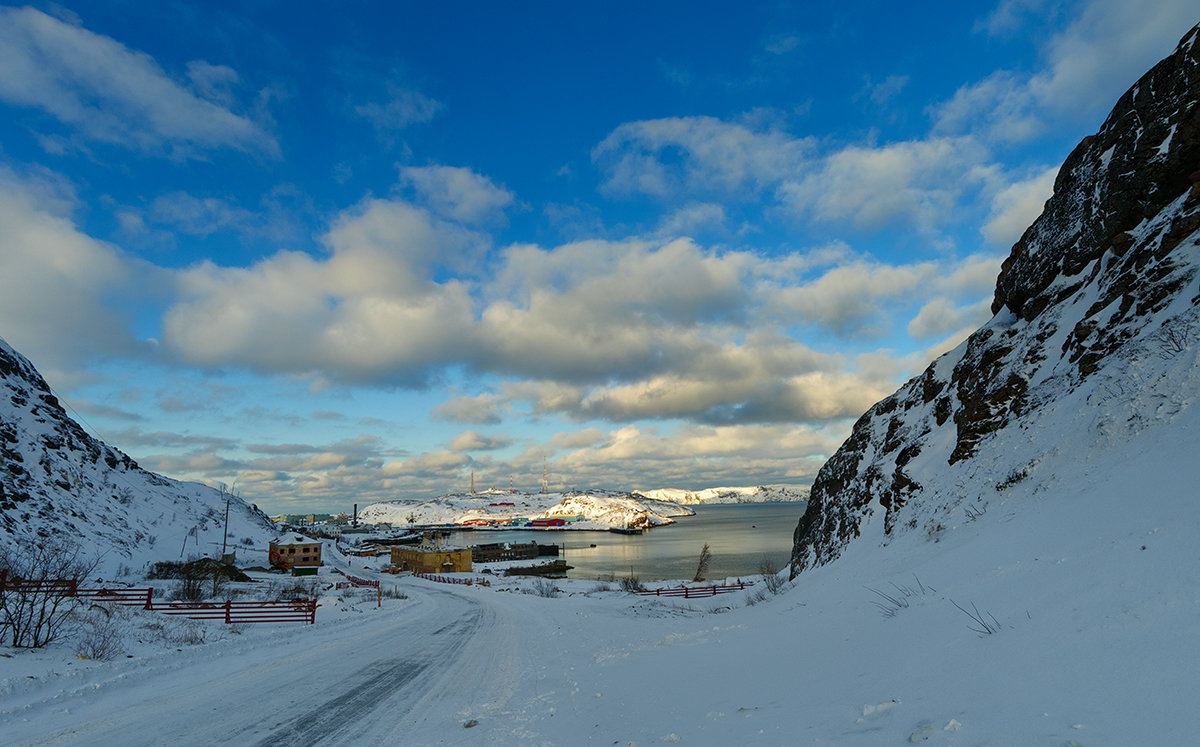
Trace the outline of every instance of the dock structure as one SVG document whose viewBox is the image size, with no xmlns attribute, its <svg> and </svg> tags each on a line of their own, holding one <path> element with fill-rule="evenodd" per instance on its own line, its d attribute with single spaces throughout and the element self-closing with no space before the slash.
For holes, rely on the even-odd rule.
<svg viewBox="0 0 1200 747">
<path fill-rule="evenodd" d="M 496 543 L 471 546 L 472 557 L 475 562 L 489 562 L 534 559 L 540 557 L 556 557 L 560 554 L 558 545 L 540 545 L 534 542 L 523 544 Z"/>
</svg>

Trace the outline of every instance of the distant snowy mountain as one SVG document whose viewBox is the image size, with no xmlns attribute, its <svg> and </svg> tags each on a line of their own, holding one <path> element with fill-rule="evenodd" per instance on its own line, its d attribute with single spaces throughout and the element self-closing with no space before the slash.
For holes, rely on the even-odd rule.
<svg viewBox="0 0 1200 747">
<path fill-rule="evenodd" d="M 78 539 L 87 555 L 101 556 L 100 571 L 111 576 L 123 568 L 137 570 L 149 562 L 219 552 L 225 531 L 225 498 L 218 490 L 199 484 L 178 482 L 141 469 L 131 458 L 87 434 L 65 411 L 32 364 L 0 339 L 0 538 L 5 542 L 53 537 Z M 229 502 L 228 543 L 262 550 L 265 565 L 266 542 L 276 533 L 271 521 L 261 512 L 234 497 Z"/>
<path fill-rule="evenodd" d="M 939 541 L 948 530 L 973 522 L 988 523 L 1020 509 L 1013 501 L 1052 501 L 1065 490 L 1064 475 L 1099 470 L 1116 448 L 1192 439 L 1180 423 L 1200 390 L 1200 282 L 1200 45 L 1193 27 L 1174 53 L 1141 78 L 1120 100 L 1097 134 L 1084 139 L 1064 163 L 1043 213 L 1015 245 L 998 278 L 991 322 L 861 417 L 846 442 L 820 470 L 795 535 L 792 568 L 796 574 L 839 558 L 860 537 L 886 545 L 907 534 Z M 1129 514 L 1137 514 L 1142 504 L 1180 499 L 1159 474 L 1146 474 L 1146 485 L 1163 484 L 1163 491 L 1127 496 Z M 1125 474 L 1137 474 L 1144 467 L 1136 462 L 1119 465 Z M 1096 509 L 1081 503 L 1080 513 Z"/>
<path fill-rule="evenodd" d="M 673 523 L 672 517 L 692 515 L 692 510 L 677 503 L 625 492 L 597 490 L 539 493 L 513 492 L 501 490 L 489 490 L 475 493 L 452 493 L 428 501 L 391 501 L 372 504 L 359 511 L 359 520 L 368 523 L 387 523 L 395 525 L 460 523 L 471 521 L 521 520 L 521 524 L 533 519 L 558 517 L 567 518 L 571 527 L 578 529 L 601 529 L 660 526 Z"/>
<path fill-rule="evenodd" d="M 755 487 L 721 487 L 690 491 L 681 489 L 665 488 L 637 491 L 640 495 L 685 505 L 745 503 L 776 502 L 800 502 L 808 500 L 809 488 L 800 486 L 759 486 Z"/>
</svg>

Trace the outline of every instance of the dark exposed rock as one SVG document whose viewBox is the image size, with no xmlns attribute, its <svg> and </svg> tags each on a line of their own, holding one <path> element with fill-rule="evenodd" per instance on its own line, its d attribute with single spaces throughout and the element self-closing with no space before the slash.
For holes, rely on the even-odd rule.
<svg viewBox="0 0 1200 747">
<path fill-rule="evenodd" d="M 1191 344 L 1200 334 L 1200 321 L 1159 319 L 1156 315 L 1187 297 L 1197 301 L 1198 231 L 1200 223 L 1200 25 L 1184 35 L 1175 53 L 1155 66 L 1122 97 L 1097 134 L 1084 139 L 1064 163 L 1044 211 L 1013 248 L 1000 273 L 992 309 L 996 316 L 964 343 L 865 413 L 855 424 L 848 439 L 819 471 L 794 536 L 792 575 L 838 557 L 846 543 L 861 535 L 864 520 L 881 513 L 884 537 L 925 524 L 932 537 L 943 528 L 942 505 L 922 507 L 930 475 L 950 469 L 965 470 L 986 451 L 998 433 L 1023 426 L 1030 415 L 1104 370 L 1107 363 L 1137 339 L 1152 339 L 1164 356 Z M 1016 468 L 993 485 L 1003 491 L 1027 477 L 1026 469 Z M 1155 333 L 1148 330 L 1151 318 L 1162 327 Z"/>
</svg>

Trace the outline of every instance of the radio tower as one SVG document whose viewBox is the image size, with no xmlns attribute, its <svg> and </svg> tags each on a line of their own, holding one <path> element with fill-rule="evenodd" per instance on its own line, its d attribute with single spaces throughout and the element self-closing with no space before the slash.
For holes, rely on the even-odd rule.
<svg viewBox="0 0 1200 747">
<path fill-rule="evenodd" d="M 548 493 L 548 476 L 546 462 L 546 458 L 544 457 L 543 471 L 541 491 L 544 494 Z"/>
<path fill-rule="evenodd" d="M 470 480 L 470 494 L 475 494 L 475 487 L 474 472 L 472 470 Z"/>
</svg>

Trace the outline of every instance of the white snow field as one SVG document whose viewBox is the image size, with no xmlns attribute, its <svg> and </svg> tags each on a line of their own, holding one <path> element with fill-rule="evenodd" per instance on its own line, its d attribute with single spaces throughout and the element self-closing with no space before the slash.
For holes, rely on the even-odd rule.
<svg viewBox="0 0 1200 747">
<path fill-rule="evenodd" d="M 749 592 L 691 601 L 637 597 L 587 581 L 555 581 L 561 593 L 552 599 L 531 593 L 537 580 L 498 580 L 491 588 L 443 585 L 355 569 L 409 595 L 377 606 L 373 590 L 325 591 L 315 625 L 258 625 L 236 634 L 220 623 L 205 623 L 209 643 L 129 646 L 135 656 L 106 662 L 76 660 L 69 644 L 40 651 L 0 649 L 0 740 L 7 744 L 136 744 L 643 745 L 669 743 L 708 745 L 1185 745 L 1200 740 L 1193 704 L 1200 687 L 1200 552 L 1193 538 L 1200 521 L 1197 414 L 1187 394 L 1164 422 L 1049 456 L 1029 478 L 994 494 L 980 516 L 927 537 L 915 531 L 885 543 L 877 521 L 832 564 L 804 572 L 775 597 L 758 584 Z M 345 560 L 330 551 L 328 561 L 345 567 Z"/>
</svg>

